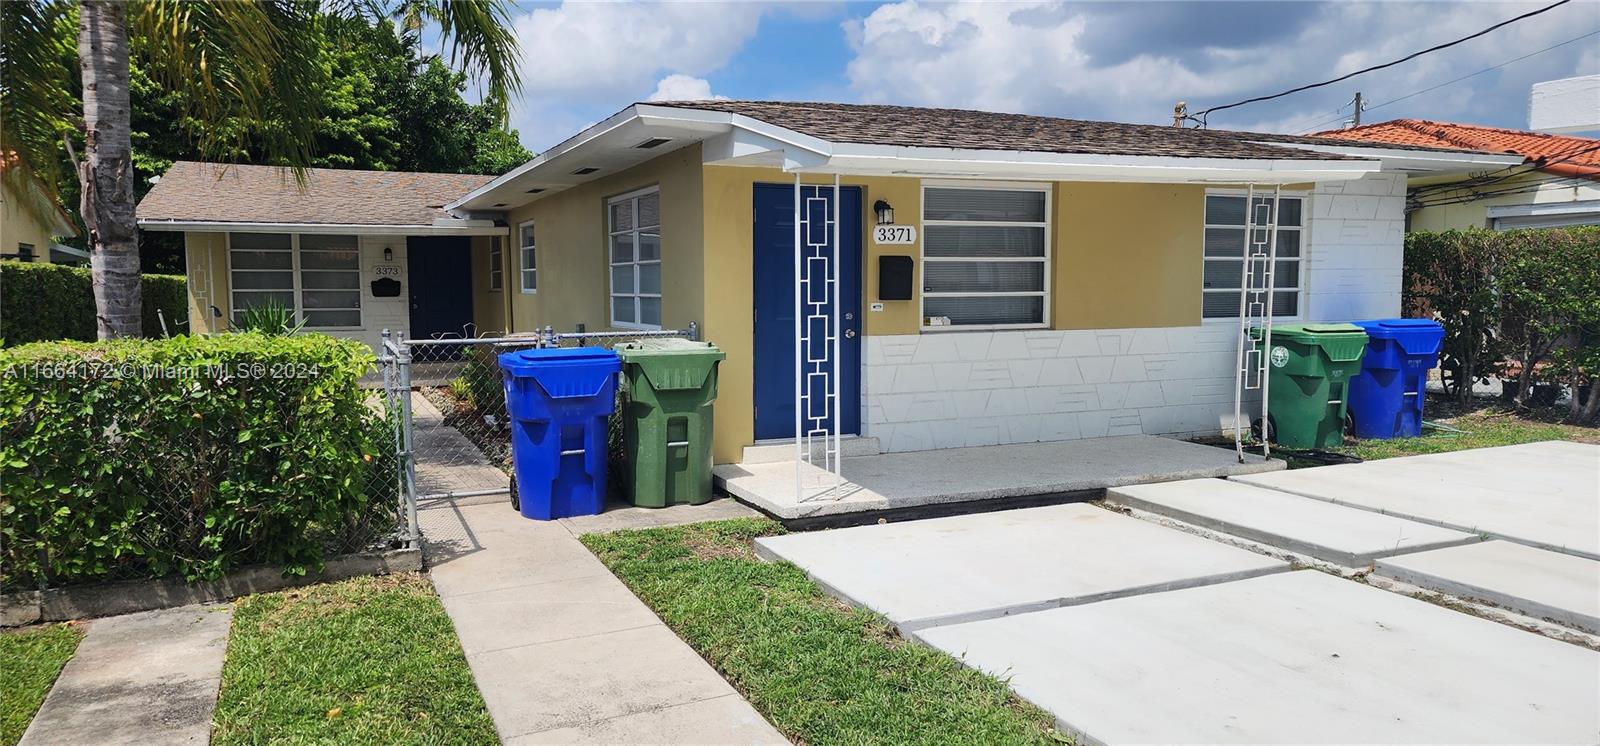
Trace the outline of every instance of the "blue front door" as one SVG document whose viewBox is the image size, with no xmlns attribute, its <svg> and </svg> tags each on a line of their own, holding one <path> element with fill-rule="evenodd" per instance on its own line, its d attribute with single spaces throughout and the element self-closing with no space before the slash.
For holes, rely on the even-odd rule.
<svg viewBox="0 0 1600 746">
<path fill-rule="evenodd" d="M 821 268 L 831 261 L 838 260 L 839 287 L 836 299 L 816 288 L 807 295 L 825 302 L 808 306 L 808 360 L 819 361 L 807 377 L 808 409 L 805 430 L 832 429 L 831 376 L 837 375 L 841 434 L 859 434 L 860 381 L 862 194 L 858 187 L 841 187 L 839 198 L 843 208 L 835 211 L 833 187 L 803 186 L 801 197 L 807 220 L 807 234 L 802 239 L 810 255 L 811 266 Z M 754 186 L 753 244 L 754 270 L 755 438 L 760 439 L 785 439 L 795 437 L 796 374 L 795 295 L 795 185 L 759 184 Z M 839 302 L 838 359 L 834 358 L 828 330 L 834 302 Z M 826 222 L 838 215 L 841 246 L 833 246 L 833 232 Z"/>
</svg>

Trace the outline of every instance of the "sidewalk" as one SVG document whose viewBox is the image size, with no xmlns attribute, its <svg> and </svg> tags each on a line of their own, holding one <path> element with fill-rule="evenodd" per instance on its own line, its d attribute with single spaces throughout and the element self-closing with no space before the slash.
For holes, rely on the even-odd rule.
<svg viewBox="0 0 1600 746">
<path fill-rule="evenodd" d="M 66 744 L 93 746 L 209 743 L 212 714 L 216 703 L 231 617 L 231 607 L 224 605 L 195 605 L 86 621 L 87 631 L 73 658 L 66 665 L 21 740 L 19 746 Z"/>
<path fill-rule="evenodd" d="M 585 527 L 523 519 L 505 502 L 460 506 L 445 504 L 420 513 L 431 575 L 457 633 L 500 736 L 508 744 L 589 742 L 604 743 L 788 743 L 706 662 L 670 630 L 575 538 Z"/>
</svg>

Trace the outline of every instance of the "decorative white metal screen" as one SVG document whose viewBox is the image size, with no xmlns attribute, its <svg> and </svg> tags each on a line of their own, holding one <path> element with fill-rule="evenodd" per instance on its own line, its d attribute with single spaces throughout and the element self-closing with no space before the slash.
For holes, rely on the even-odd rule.
<svg viewBox="0 0 1600 746">
<path fill-rule="evenodd" d="M 1259 195 L 1252 184 L 1245 194 L 1245 234 L 1241 267 L 1239 326 L 1234 404 L 1234 428 L 1236 452 L 1240 461 L 1244 461 L 1243 441 L 1246 425 L 1242 399 L 1246 391 L 1260 390 L 1261 394 L 1261 437 L 1264 459 L 1270 455 L 1268 408 L 1270 377 L 1267 372 L 1267 358 L 1271 352 L 1279 205 L 1282 186 L 1274 186 L 1270 199 Z M 1254 343 L 1257 338 L 1263 340 L 1260 348 Z"/>
<path fill-rule="evenodd" d="M 841 406 L 837 365 L 840 360 L 840 268 L 837 260 L 841 228 L 837 213 L 840 202 L 840 181 L 836 174 L 829 198 L 828 187 L 803 187 L 797 174 L 795 184 L 795 331 L 796 347 L 795 410 L 797 502 L 808 499 L 806 466 L 818 467 L 833 475 L 832 485 L 822 492 L 813 492 L 812 497 L 835 494 L 843 482 L 840 466 L 840 438 Z"/>
</svg>

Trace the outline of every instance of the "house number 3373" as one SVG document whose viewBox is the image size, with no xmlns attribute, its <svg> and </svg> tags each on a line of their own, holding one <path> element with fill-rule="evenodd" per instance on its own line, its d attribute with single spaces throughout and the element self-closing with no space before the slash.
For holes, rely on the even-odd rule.
<svg viewBox="0 0 1600 746">
<path fill-rule="evenodd" d="M 873 239 L 875 244 L 897 245 L 912 244 L 916 242 L 916 232 L 914 227 L 901 225 L 880 225 L 874 227 Z"/>
</svg>

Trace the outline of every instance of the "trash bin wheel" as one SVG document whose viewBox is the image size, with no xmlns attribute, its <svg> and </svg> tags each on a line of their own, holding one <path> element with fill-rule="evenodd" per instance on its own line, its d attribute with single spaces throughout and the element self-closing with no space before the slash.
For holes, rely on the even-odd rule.
<svg viewBox="0 0 1600 746">
<path fill-rule="evenodd" d="M 508 488 L 512 509 L 520 512 L 520 500 L 515 475 L 509 478 Z"/>
<path fill-rule="evenodd" d="M 1253 438 L 1258 442 L 1276 442 L 1276 427 L 1270 416 L 1263 434 L 1262 419 L 1258 417 L 1253 420 L 1251 424 L 1251 433 Z"/>
</svg>

